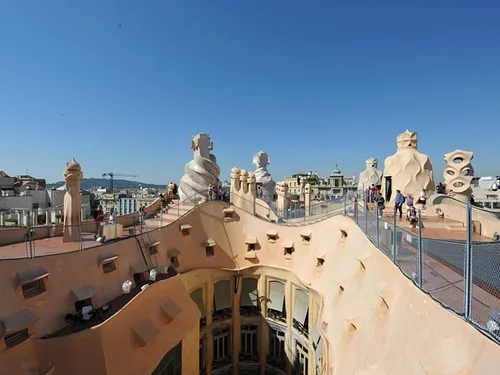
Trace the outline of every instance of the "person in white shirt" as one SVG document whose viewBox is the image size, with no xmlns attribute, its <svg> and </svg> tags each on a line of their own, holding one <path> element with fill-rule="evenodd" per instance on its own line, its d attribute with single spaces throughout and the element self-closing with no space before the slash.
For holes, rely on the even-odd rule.
<svg viewBox="0 0 500 375">
<path fill-rule="evenodd" d="M 108 220 L 108 224 L 114 224 L 114 208 L 111 208 L 110 213 Z"/>
<path fill-rule="evenodd" d="M 422 190 L 420 194 L 420 196 L 418 200 L 418 203 L 422 205 L 422 209 L 425 209 L 426 207 L 426 195 L 425 190 Z"/>
</svg>

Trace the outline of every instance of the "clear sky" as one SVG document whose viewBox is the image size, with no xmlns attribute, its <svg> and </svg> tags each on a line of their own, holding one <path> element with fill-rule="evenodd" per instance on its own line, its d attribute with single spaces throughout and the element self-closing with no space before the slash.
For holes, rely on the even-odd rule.
<svg viewBox="0 0 500 375">
<path fill-rule="evenodd" d="M 195 133 L 204 132 L 211 135 L 223 178 L 228 176 L 231 167 L 252 168 L 252 155 L 262 149 L 271 155 L 270 170 L 276 181 L 297 171 L 317 170 L 327 175 L 338 165 L 348 175 L 360 173 L 367 157 L 377 157 L 381 167 L 385 158 L 396 151 L 395 136 L 407 128 L 419 132 L 420 150 L 432 157 L 436 180 L 442 180 L 443 154 L 458 148 L 474 151 L 476 175 L 499 174 L 500 106 L 500 1 L 490 0 L 475 1 L 445 0 L 393 1 L 317 0 L 71 0 L 3 0 L 0 11 L 0 169 L 12 175 L 26 173 L 52 181 L 61 180 L 64 164 L 74 156 L 81 164 L 86 177 L 97 177 L 104 172 L 138 174 L 139 181 L 161 183 L 178 180 L 191 157 L 190 140 Z"/>
</svg>

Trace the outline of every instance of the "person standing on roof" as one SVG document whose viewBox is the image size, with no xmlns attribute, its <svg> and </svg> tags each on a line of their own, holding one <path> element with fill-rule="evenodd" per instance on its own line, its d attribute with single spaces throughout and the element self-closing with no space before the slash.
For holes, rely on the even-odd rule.
<svg viewBox="0 0 500 375">
<path fill-rule="evenodd" d="M 399 211 L 399 216 L 401 220 L 402 218 L 402 207 L 405 202 L 405 198 L 404 196 L 399 189 L 395 192 L 397 192 L 395 199 L 394 214 L 394 216 L 396 216 L 398 211 Z"/>
</svg>

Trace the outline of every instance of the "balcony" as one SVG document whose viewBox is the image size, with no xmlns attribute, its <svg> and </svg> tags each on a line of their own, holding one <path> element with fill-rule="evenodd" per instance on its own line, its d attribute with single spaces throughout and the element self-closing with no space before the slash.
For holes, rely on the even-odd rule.
<svg viewBox="0 0 500 375">
<path fill-rule="evenodd" d="M 179 274 L 174 268 L 169 267 L 167 274 L 158 274 L 155 282 L 150 281 L 139 283 L 126 294 L 121 294 L 102 306 L 96 307 L 93 310 L 89 319 L 84 319 L 81 311 L 74 314 L 66 314 L 64 319 L 67 324 L 57 331 L 52 334 L 48 334 L 42 337 L 44 339 L 67 336 L 93 327 L 103 323 L 117 313 L 135 297 L 142 292 L 142 287 L 146 284 L 150 285 L 156 282 L 168 279 Z"/>
<path fill-rule="evenodd" d="M 295 319 L 293 319 L 293 328 L 295 329 L 308 339 L 309 335 L 308 328 L 306 327 L 301 323 Z"/>
<path fill-rule="evenodd" d="M 225 308 L 213 312 L 212 317 L 213 322 L 227 319 L 232 318 L 232 309 L 230 308 Z"/>
<path fill-rule="evenodd" d="M 273 320 L 281 322 L 286 324 L 286 314 L 281 311 L 279 311 L 274 309 L 270 309 L 270 307 L 267 311 L 268 313 L 268 317 Z"/>
<path fill-rule="evenodd" d="M 240 315 L 243 316 L 260 316 L 260 308 L 257 306 L 240 306 Z"/>
</svg>

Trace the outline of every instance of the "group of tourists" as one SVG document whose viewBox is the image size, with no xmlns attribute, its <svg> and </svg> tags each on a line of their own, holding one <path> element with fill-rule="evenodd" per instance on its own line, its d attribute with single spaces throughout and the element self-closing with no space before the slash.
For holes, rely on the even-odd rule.
<svg viewBox="0 0 500 375">
<path fill-rule="evenodd" d="M 399 218 L 402 219 L 403 213 L 403 207 L 405 204 L 406 214 L 406 219 L 410 224 L 410 228 L 418 227 L 418 217 L 416 208 L 414 204 L 421 204 L 423 209 L 427 208 L 426 207 L 426 202 L 427 198 L 426 195 L 425 190 L 422 190 L 418 199 L 416 203 L 413 194 L 409 193 L 403 195 L 401 191 L 397 189 L 396 193 L 394 211 L 395 217 L 399 213 Z"/>
<path fill-rule="evenodd" d="M 230 196 L 229 191 L 225 190 L 224 191 L 220 185 L 218 187 L 214 185 L 210 184 L 208 188 L 208 200 L 213 201 L 222 201 L 229 202 L 230 198 Z"/>
<path fill-rule="evenodd" d="M 401 220 L 403 216 L 403 206 L 406 212 L 405 218 L 409 223 L 411 228 L 418 227 L 418 216 L 415 204 L 421 204 L 423 209 L 425 209 L 427 199 L 425 190 L 422 190 L 417 200 L 416 201 L 412 193 L 403 194 L 399 189 L 396 192 L 396 196 L 394 202 L 394 214 L 395 218 L 398 213 Z M 385 207 L 385 199 L 381 192 L 381 186 L 372 185 L 372 186 L 365 190 L 366 198 L 366 202 L 376 204 L 378 217 L 382 218 Z"/>
</svg>

